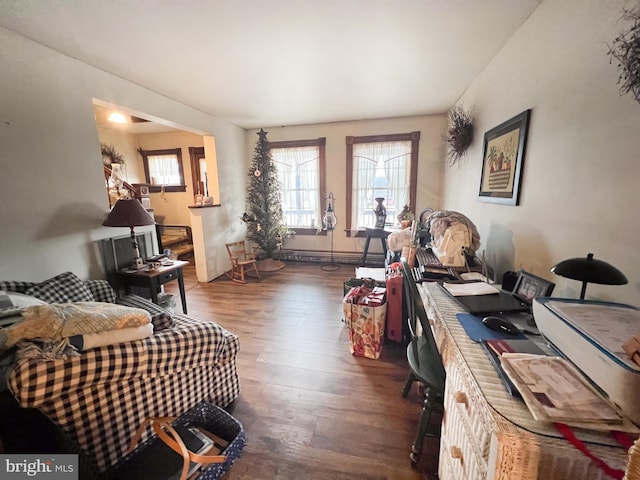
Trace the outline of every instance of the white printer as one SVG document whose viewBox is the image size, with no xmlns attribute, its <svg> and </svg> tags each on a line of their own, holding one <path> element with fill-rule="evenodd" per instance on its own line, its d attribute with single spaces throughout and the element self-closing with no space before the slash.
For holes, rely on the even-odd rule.
<svg viewBox="0 0 640 480">
<path fill-rule="evenodd" d="M 580 369 L 624 415 L 640 427 L 640 367 L 632 361 L 622 348 L 623 343 L 640 332 L 640 310 L 629 305 L 594 301 L 540 297 L 533 300 L 533 315 L 538 328 L 545 338 L 563 355 Z"/>
</svg>

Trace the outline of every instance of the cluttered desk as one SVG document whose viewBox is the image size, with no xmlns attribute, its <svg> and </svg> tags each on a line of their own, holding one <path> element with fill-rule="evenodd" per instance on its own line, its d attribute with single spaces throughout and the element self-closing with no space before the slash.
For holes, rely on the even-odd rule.
<svg viewBox="0 0 640 480">
<path fill-rule="evenodd" d="M 576 478 L 591 480 L 619 479 L 640 480 L 640 364 L 633 364 L 630 359 L 640 356 L 640 312 L 631 306 L 601 305 L 582 300 L 573 303 L 564 299 L 549 300 L 555 284 L 527 272 L 512 272 L 504 290 L 495 283 L 494 274 L 483 259 L 476 256 L 480 241 L 477 229 L 469 219 L 458 212 L 435 211 L 422 221 L 420 228 L 428 230 L 428 241 L 416 249 L 412 275 L 417 284 L 446 372 L 443 421 L 440 440 L 439 475 L 440 479 L 560 480 Z M 635 318 L 615 328 L 610 322 L 588 321 L 594 315 L 599 318 Z M 602 335 L 607 335 L 615 341 L 616 348 L 607 348 Z M 390 251 L 397 251 L 394 236 L 389 236 Z M 595 312 L 599 307 L 621 311 Z M 597 263 L 588 255 L 586 262 Z M 603 283 L 618 284 L 617 280 Z"/>
<path fill-rule="evenodd" d="M 483 316 L 477 316 L 465 310 L 460 301 L 437 282 L 426 282 L 419 285 L 420 294 L 428 314 L 447 374 L 445 394 L 445 418 L 442 425 L 439 472 L 441 479 L 565 479 L 569 478 L 592 479 L 623 478 L 608 475 L 603 468 L 567 440 L 554 421 L 534 417 L 528 405 L 505 386 L 481 341 L 493 339 L 529 340 L 545 348 L 549 348 L 540 336 L 523 334 L 522 330 L 515 335 L 488 328 L 481 323 Z M 627 472 L 627 479 L 640 479 L 640 471 L 629 471 L 629 441 L 639 437 L 638 429 L 626 418 L 619 421 L 616 417 L 615 430 L 627 432 L 624 446 L 617 439 L 595 422 L 589 428 L 572 427 L 570 431 L 589 452 L 616 475 Z M 460 318 L 472 317 L 477 324 L 475 329 L 465 328 Z M 521 329 L 534 328 L 525 321 Z M 606 417 L 601 423 L 612 420 Z"/>
</svg>

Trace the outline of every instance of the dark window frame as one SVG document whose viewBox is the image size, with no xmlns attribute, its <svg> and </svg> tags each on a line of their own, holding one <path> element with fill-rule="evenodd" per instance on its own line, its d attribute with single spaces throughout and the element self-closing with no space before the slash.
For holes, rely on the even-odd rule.
<svg viewBox="0 0 640 480">
<path fill-rule="evenodd" d="M 180 148 L 153 150 L 144 150 L 139 147 L 138 151 L 142 157 L 146 181 L 150 185 L 149 190 L 153 193 L 157 193 L 162 191 L 169 192 L 186 192 L 186 185 L 184 175 L 184 171 L 182 159 L 182 149 Z M 156 155 L 172 155 L 176 155 L 178 162 L 181 184 L 177 185 L 164 185 L 152 184 L 150 174 L 148 157 Z"/>
<path fill-rule="evenodd" d="M 297 140 L 277 141 L 269 142 L 270 149 L 277 148 L 291 148 L 300 147 L 317 146 L 319 155 L 318 162 L 319 177 L 318 182 L 319 190 L 321 215 L 326 211 L 327 196 L 326 191 L 326 137 L 320 137 L 316 139 Z M 326 235 L 326 231 L 322 230 L 319 234 L 317 228 L 304 228 L 292 226 L 291 228 L 296 232 L 296 235 Z M 318 219 L 320 223 L 322 219 Z"/>
<path fill-rule="evenodd" d="M 416 205 L 417 179 L 420 132 L 415 131 L 410 133 L 361 136 L 347 136 L 345 140 L 346 146 L 346 192 L 345 196 L 346 208 L 345 231 L 347 237 L 365 237 L 365 230 L 359 230 L 353 236 L 350 228 L 352 217 L 353 173 L 353 145 L 363 143 L 389 142 L 394 141 L 412 141 L 410 168 L 410 189 L 409 194 L 410 202 L 409 206 L 412 211 L 415 211 Z"/>
<path fill-rule="evenodd" d="M 200 159 L 205 158 L 205 151 L 204 147 L 189 147 L 190 162 L 192 175 L 192 182 L 194 194 L 198 192 L 198 189 L 204 196 L 205 192 L 205 187 L 204 182 L 200 181 L 201 176 L 200 165 Z"/>
</svg>

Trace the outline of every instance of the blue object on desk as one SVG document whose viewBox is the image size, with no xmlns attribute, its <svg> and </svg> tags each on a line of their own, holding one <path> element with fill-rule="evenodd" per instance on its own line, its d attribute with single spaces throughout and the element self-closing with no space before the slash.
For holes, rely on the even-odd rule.
<svg viewBox="0 0 640 480">
<path fill-rule="evenodd" d="M 475 342 L 480 342 L 481 340 L 500 339 L 524 339 L 528 337 L 523 333 L 513 334 L 503 333 L 487 328 L 482 322 L 482 318 L 468 313 L 457 313 L 456 316 L 458 320 L 465 330 L 468 336 Z"/>
</svg>

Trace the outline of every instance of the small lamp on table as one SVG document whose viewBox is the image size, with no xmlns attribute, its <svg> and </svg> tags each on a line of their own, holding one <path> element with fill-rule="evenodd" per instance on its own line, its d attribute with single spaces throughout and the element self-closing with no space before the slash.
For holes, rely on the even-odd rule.
<svg viewBox="0 0 640 480">
<path fill-rule="evenodd" d="M 134 231 L 134 227 L 151 225 L 156 224 L 154 220 L 137 199 L 121 199 L 116 202 L 103 224 L 103 226 L 118 227 L 130 227 L 131 240 L 134 257 L 132 267 L 137 270 L 141 269 L 144 265 L 143 259 L 141 258 L 137 242 Z"/>
</svg>

